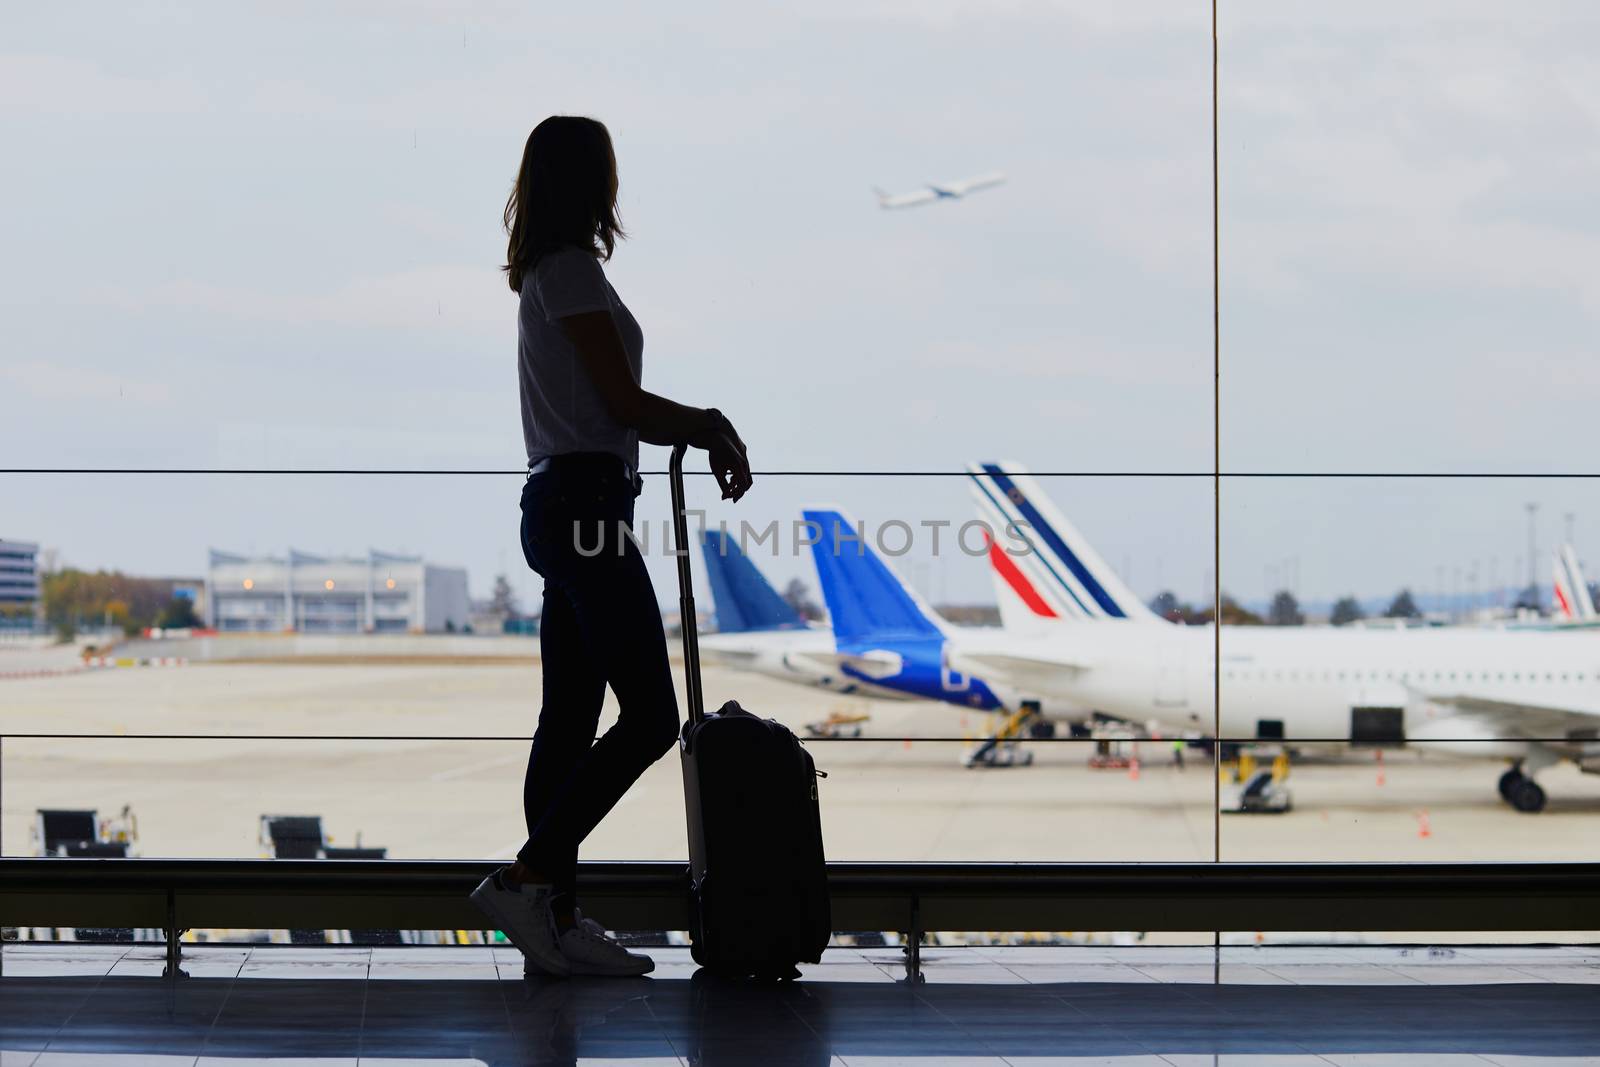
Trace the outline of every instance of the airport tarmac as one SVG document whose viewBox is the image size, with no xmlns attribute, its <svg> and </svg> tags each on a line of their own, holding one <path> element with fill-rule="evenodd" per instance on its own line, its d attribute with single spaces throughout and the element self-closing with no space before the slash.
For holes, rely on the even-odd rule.
<svg viewBox="0 0 1600 1067">
<path fill-rule="evenodd" d="M 143 856 L 264 856 L 258 836 L 261 814 L 318 814 L 334 844 L 384 846 L 394 858 L 508 858 L 521 843 L 520 780 L 539 701 L 539 668 L 532 664 L 308 665 L 286 662 L 113 669 L 0 682 L 0 805 L 4 855 L 33 855 L 33 813 L 40 807 L 92 807 L 109 816 L 131 805 Z M 711 666 L 704 675 L 709 705 L 736 697 L 748 708 L 799 728 L 837 712 L 869 715 L 863 740 L 809 742 L 818 765 L 830 775 L 820 787 L 829 858 L 909 860 L 1213 860 L 1214 775 L 1206 754 L 1190 749 L 1183 771 L 1173 767 L 1170 744 L 1142 742 L 1139 772 L 1089 768 L 1089 742 L 1030 742 L 1032 766 L 978 769 L 960 767 L 963 733 L 979 734 L 986 718 L 937 703 L 862 701 Z M 1600 814 L 1600 779 L 1561 765 L 1540 776 L 1552 800 L 1541 815 L 1519 815 L 1500 801 L 1495 789 L 1500 763 L 1392 751 L 1380 767 L 1371 753 L 1296 763 L 1289 778 L 1296 808 L 1283 815 L 1223 815 L 1222 860 L 1591 860 Z M 671 755 L 654 766 L 585 844 L 586 858 L 681 859 L 686 850 L 679 762 Z M 28 739 L 22 733 L 107 733 L 104 739 Z M 135 735 L 223 735 L 223 741 Z"/>
</svg>

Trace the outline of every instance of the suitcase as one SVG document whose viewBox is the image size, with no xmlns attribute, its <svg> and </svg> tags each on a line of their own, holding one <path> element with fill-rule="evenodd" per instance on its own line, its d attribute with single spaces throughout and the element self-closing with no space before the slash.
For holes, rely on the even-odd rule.
<svg viewBox="0 0 1600 1067">
<path fill-rule="evenodd" d="M 772 979 L 798 978 L 797 962 L 818 963 L 831 934 L 831 918 L 818 801 L 818 780 L 823 776 L 797 737 L 776 721 L 758 718 L 731 700 L 709 716 L 704 710 L 682 473 L 684 445 L 677 445 L 669 465 L 680 598 L 680 613 L 689 714 L 680 741 L 688 826 L 691 948 L 694 962 L 721 977 Z"/>
</svg>

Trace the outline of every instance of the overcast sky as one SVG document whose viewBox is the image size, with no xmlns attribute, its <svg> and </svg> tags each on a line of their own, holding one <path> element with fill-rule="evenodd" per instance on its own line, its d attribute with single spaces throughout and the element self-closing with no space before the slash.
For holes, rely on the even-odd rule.
<svg viewBox="0 0 1600 1067">
<path fill-rule="evenodd" d="M 760 468 L 954 470 L 973 458 L 1011 457 L 1041 470 L 1208 471 L 1211 463 L 1210 41 L 1201 3 L 461 4 L 390 2 L 224 5 L 33 6 L 8 10 L 0 68 L 3 359 L 0 363 L 0 448 L 11 466 L 517 468 L 523 462 L 515 392 L 514 299 L 500 280 L 500 214 L 528 129 L 552 112 L 594 114 L 613 129 L 630 232 L 607 271 L 644 326 L 646 386 L 734 416 Z M 1234 471 L 1547 471 L 1592 469 L 1600 244 L 1600 10 L 1587 2 L 1224 3 L 1222 7 L 1222 466 Z M 44 542 L 72 565 L 197 575 L 206 550 L 412 551 L 468 567 L 476 595 L 503 569 L 534 599 L 515 541 L 518 478 L 1 476 L 0 536 Z M 1541 557 L 1574 513 L 1580 552 L 1600 558 L 1600 489 L 1589 482 L 1351 482 L 1252 479 L 1223 486 L 1223 585 L 1252 599 L 1292 578 L 1303 596 L 1366 595 L 1526 573 L 1524 500 L 1541 503 Z M 1211 563 L 1211 495 L 1205 479 L 1052 479 L 1056 501 L 1145 596 L 1166 585 L 1197 598 Z M 840 502 L 870 521 L 969 517 L 961 479 L 766 478 L 730 518 L 789 519 L 806 502 Z M 996 168 L 1011 181 L 961 202 L 882 213 L 869 187 L 903 191 Z M 904 567 L 932 596 L 986 600 L 986 569 L 959 554 Z M 788 556 L 766 565 L 779 578 L 808 569 Z M 664 494 L 650 490 L 640 509 L 665 514 Z"/>
</svg>

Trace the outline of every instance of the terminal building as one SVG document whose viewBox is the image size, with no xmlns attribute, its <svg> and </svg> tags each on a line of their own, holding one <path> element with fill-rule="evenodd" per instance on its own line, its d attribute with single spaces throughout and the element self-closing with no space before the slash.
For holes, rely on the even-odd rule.
<svg viewBox="0 0 1600 1067">
<path fill-rule="evenodd" d="M 370 550 L 365 557 L 326 557 L 290 549 L 284 557 L 242 555 L 211 549 L 204 598 L 206 625 L 224 632 L 393 633 L 452 632 L 465 629 L 470 616 L 466 571 L 462 568 L 437 566 L 418 556 L 399 555 Z"/>
<path fill-rule="evenodd" d="M 26 616 L 31 618 L 38 613 L 41 595 L 40 579 L 37 564 L 38 545 L 34 543 L 0 539 L 0 615 L 11 617 Z"/>
</svg>

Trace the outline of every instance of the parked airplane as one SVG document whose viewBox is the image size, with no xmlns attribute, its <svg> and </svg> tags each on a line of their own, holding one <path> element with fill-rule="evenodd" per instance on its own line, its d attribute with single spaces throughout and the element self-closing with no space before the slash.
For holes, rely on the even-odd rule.
<svg viewBox="0 0 1600 1067">
<path fill-rule="evenodd" d="M 1597 617 L 1596 609 L 1587 580 L 1583 573 L 1575 551 L 1571 544 L 1563 544 L 1557 554 L 1554 564 L 1554 596 L 1558 621 L 1567 624 L 1583 624 L 1595 622 Z"/>
<path fill-rule="evenodd" d="M 1600 648 L 1592 634 L 1461 628 L 1398 630 L 1223 626 L 1221 636 L 1221 739 L 1282 741 L 1296 745 L 1418 745 L 1467 755 L 1510 759 L 1513 765 L 1499 780 L 1500 795 L 1519 811 L 1538 812 L 1547 800 L 1534 775 L 1562 759 L 1572 759 L 1585 773 L 1600 773 Z M 1083 614 L 1058 614 L 1048 629 L 963 641 L 953 652 L 954 665 L 1025 691 L 1048 694 L 1119 717 L 1211 731 L 1215 636 L 1211 627 L 1141 626 L 1101 602 L 1095 591 L 1107 588 L 1083 563 L 1092 551 L 1052 507 L 1032 479 L 1015 465 L 986 463 L 970 467 L 974 498 L 990 523 L 1014 522 L 1042 559 L 1023 574 L 1018 597 L 1044 618 L 1039 606 L 1076 605 Z"/>
<path fill-rule="evenodd" d="M 842 670 L 836 651 L 834 635 L 827 627 L 811 626 L 776 591 L 740 549 L 735 540 L 722 531 L 708 528 L 702 535 L 702 549 L 713 597 L 716 632 L 700 636 L 700 651 L 703 661 L 756 672 L 784 681 L 849 694 L 905 699 L 904 693 L 875 686 Z"/>
<path fill-rule="evenodd" d="M 802 515 L 819 532 L 811 550 L 832 623 L 840 665 L 846 674 L 912 696 L 984 711 L 1020 711 L 1022 701 L 1036 696 L 951 667 L 951 653 L 974 635 L 989 634 L 985 629 L 953 626 L 906 586 L 867 544 L 859 525 L 835 509 L 808 509 Z M 1047 722 L 1082 722 L 1088 718 L 1081 705 L 1040 693 L 1038 709 Z"/>
<path fill-rule="evenodd" d="M 995 172 L 954 182 L 938 184 L 929 183 L 924 189 L 904 194 L 891 194 L 881 189 L 873 188 L 881 209 L 895 209 L 915 206 L 940 200 L 959 199 L 971 193 L 1001 184 L 1007 179 L 1003 173 Z"/>
</svg>

